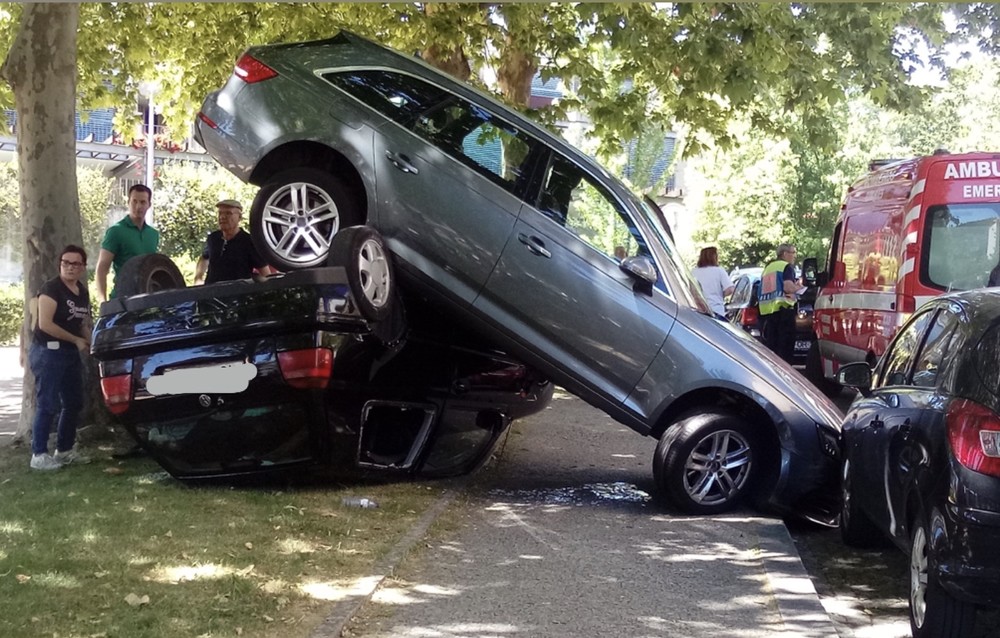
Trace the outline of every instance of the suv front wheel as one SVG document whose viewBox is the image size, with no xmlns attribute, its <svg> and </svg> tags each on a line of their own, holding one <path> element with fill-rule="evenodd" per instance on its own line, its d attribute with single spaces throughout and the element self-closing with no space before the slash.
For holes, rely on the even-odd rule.
<svg viewBox="0 0 1000 638">
<path fill-rule="evenodd" d="M 722 412 L 711 412 L 691 415 L 672 426 L 663 434 L 655 452 L 653 466 L 654 478 L 659 489 L 683 512 L 700 515 L 710 515 L 732 510 L 752 489 L 761 464 L 760 446 L 753 430 L 746 421 L 735 415 Z"/>
<path fill-rule="evenodd" d="M 332 239 L 341 228 L 356 225 L 362 222 L 362 212 L 351 192 L 339 179 L 321 170 L 300 167 L 278 173 L 266 182 L 255 197 L 250 214 L 250 229 L 254 244 L 263 259 L 280 271 L 296 270 L 323 265 L 327 259 Z"/>
</svg>

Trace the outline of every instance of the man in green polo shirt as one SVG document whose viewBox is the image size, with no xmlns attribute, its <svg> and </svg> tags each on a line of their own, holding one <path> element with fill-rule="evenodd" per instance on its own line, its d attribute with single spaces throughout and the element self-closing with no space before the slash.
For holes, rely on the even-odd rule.
<svg viewBox="0 0 1000 638">
<path fill-rule="evenodd" d="M 128 200 L 129 214 L 119 222 L 107 229 L 101 247 L 96 266 L 96 278 L 99 300 L 103 302 L 116 296 L 116 292 L 113 288 L 109 297 L 107 293 L 107 278 L 109 271 L 113 265 L 116 278 L 124 263 L 135 256 L 157 252 L 159 240 L 159 232 L 154 228 L 145 224 L 145 215 L 151 204 L 152 190 L 143 184 L 135 184 L 128 190 Z"/>
</svg>

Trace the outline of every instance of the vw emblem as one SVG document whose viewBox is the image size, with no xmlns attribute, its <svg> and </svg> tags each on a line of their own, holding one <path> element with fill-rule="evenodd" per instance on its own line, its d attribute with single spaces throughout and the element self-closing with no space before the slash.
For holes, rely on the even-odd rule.
<svg viewBox="0 0 1000 638">
<path fill-rule="evenodd" d="M 201 394 L 198 398 L 198 401 L 201 407 L 206 408 L 210 407 L 212 402 L 211 397 L 205 394 Z"/>
</svg>

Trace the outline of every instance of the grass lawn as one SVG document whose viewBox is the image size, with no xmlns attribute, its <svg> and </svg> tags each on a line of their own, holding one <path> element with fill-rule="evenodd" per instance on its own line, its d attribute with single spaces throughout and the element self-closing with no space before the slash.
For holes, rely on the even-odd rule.
<svg viewBox="0 0 1000 638">
<path fill-rule="evenodd" d="M 91 465 L 67 467 L 54 472 L 29 471 L 27 448 L 0 447 L 0 637 L 144 638 L 245 636 L 294 638 L 307 636 L 325 617 L 333 601 L 357 595 L 353 589 L 444 490 L 443 483 L 344 484 L 329 480 L 258 482 L 252 485 L 225 483 L 190 485 L 173 480 L 148 458 L 113 460 L 107 450 L 85 450 L 96 458 Z M 379 503 L 378 509 L 355 509 L 340 503 L 347 496 L 365 496 Z"/>
</svg>

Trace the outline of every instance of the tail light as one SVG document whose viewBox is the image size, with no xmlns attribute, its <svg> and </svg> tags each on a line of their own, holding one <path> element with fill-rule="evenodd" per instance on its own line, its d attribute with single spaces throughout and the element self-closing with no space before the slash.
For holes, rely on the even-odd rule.
<svg viewBox="0 0 1000 638">
<path fill-rule="evenodd" d="M 759 327 L 759 309 L 755 306 L 749 306 L 740 310 L 737 317 L 738 324 L 754 338 L 760 338 L 761 334 Z"/>
<path fill-rule="evenodd" d="M 206 124 L 213 129 L 218 129 L 218 125 L 206 115 L 202 112 L 199 111 L 198 118 Z"/>
<path fill-rule="evenodd" d="M 131 374 L 125 374 L 109 377 L 101 378 L 100 383 L 105 404 L 111 413 L 116 415 L 124 413 L 129 407 L 131 398 Z"/>
<path fill-rule="evenodd" d="M 280 369 L 287 383 L 293 387 L 301 389 L 321 389 L 326 387 L 332 372 L 334 355 L 331 349 L 321 347 L 290 351 L 279 352 L 277 356 Z"/>
<path fill-rule="evenodd" d="M 234 74 L 249 84 L 251 84 L 277 77 L 278 73 L 274 70 L 258 60 L 245 53 L 239 59 L 234 70 Z"/>
<path fill-rule="evenodd" d="M 966 468 L 988 475 L 1000 477 L 1000 416 L 991 410 L 977 403 L 963 399 L 956 399 L 949 404 L 946 415 L 947 433 L 950 445 L 955 458 Z"/>
</svg>

